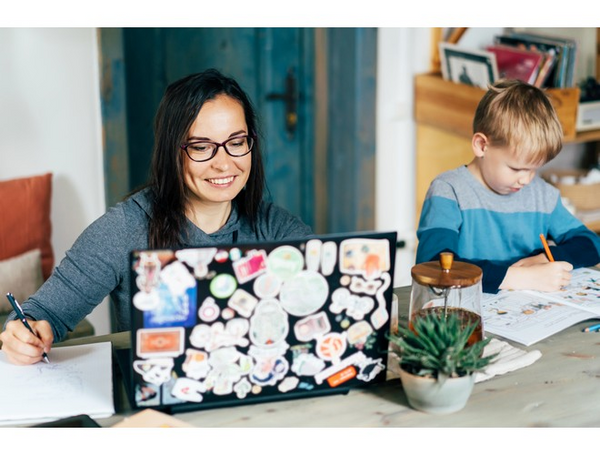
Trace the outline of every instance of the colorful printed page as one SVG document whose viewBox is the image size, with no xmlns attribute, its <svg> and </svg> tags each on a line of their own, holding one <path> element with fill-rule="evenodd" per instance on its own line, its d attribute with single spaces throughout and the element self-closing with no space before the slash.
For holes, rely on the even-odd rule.
<svg viewBox="0 0 600 455">
<path fill-rule="evenodd" d="M 571 284 L 559 292 L 547 293 L 531 291 L 503 291 L 497 294 L 484 294 L 482 301 L 482 311 L 485 331 L 528 346 L 548 337 L 584 320 L 596 318 L 600 319 L 600 272 L 590 269 L 583 268 L 573 271 Z"/>
<path fill-rule="evenodd" d="M 570 284 L 560 291 L 549 293 L 533 293 L 551 299 L 574 305 L 600 315 L 600 271 L 587 268 L 581 268 L 573 271 Z"/>
<path fill-rule="evenodd" d="M 4 352 L 0 351 L 0 390 L 4 391 L 0 408 L 0 425 L 9 425 L 44 422 L 81 414 L 86 414 L 94 418 L 107 417 L 115 413 L 113 397 L 112 378 L 111 342 L 94 344 L 53 348 L 49 354 L 50 363 L 39 362 L 28 366 L 17 366 L 9 363 Z"/>
</svg>

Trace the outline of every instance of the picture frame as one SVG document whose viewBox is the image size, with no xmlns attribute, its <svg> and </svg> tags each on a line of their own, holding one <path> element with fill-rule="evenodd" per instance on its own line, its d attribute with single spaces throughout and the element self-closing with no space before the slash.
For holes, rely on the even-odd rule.
<svg viewBox="0 0 600 455">
<path fill-rule="evenodd" d="M 458 83 L 479 87 L 487 90 L 488 86 L 492 84 L 498 80 L 498 71 L 496 57 L 494 53 L 488 51 L 480 50 L 465 49 L 453 44 L 444 42 L 440 42 L 439 46 L 442 74 L 443 79 Z"/>
</svg>

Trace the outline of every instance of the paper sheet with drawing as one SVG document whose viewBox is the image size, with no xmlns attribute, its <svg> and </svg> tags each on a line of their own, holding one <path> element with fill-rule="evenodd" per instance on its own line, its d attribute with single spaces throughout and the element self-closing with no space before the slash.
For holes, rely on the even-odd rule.
<svg viewBox="0 0 600 455">
<path fill-rule="evenodd" d="M 503 291 L 497 294 L 484 294 L 482 301 L 482 306 L 485 331 L 520 343 L 527 346 L 531 345 L 582 321 L 595 318 L 600 319 L 600 271 L 586 268 L 582 268 L 573 271 L 570 285 L 558 292 L 546 293 L 531 291 Z"/>
<path fill-rule="evenodd" d="M 111 342 L 93 344 L 53 348 L 49 355 L 51 364 L 41 362 L 28 366 L 17 366 L 9 363 L 4 353 L 0 351 L 0 425 L 42 422 L 85 413 L 96 418 L 108 417 L 114 413 L 112 378 Z"/>
</svg>

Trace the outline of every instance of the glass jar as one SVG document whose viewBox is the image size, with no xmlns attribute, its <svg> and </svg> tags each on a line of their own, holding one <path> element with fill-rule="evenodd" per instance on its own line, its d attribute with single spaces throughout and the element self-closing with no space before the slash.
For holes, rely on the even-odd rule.
<svg viewBox="0 0 600 455">
<path fill-rule="evenodd" d="M 482 270 L 476 265 L 455 261 L 452 253 L 441 253 L 439 262 L 434 261 L 418 264 L 411 269 L 412 283 L 409 310 L 409 328 L 412 329 L 414 319 L 432 312 L 448 314 L 453 313 L 457 314 L 465 326 L 471 323 L 478 323 L 467 344 L 471 345 L 478 341 L 482 340 L 484 335 L 481 306 L 482 288 L 481 282 Z"/>
</svg>

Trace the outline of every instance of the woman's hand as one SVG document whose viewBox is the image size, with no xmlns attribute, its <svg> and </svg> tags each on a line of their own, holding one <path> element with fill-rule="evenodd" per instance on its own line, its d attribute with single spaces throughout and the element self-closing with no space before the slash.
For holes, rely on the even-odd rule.
<svg viewBox="0 0 600 455">
<path fill-rule="evenodd" d="M 37 337 L 29 331 L 21 321 L 17 320 L 13 320 L 6 324 L 6 329 L 0 335 L 0 340 L 2 343 L 2 349 L 11 363 L 18 365 L 30 365 L 42 360 L 42 356 L 43 352 L 49 353 L 53 342 L 53 334 L 50 324 L 46 321 L 27 321 L 37 335 Z"/>
</svg>

